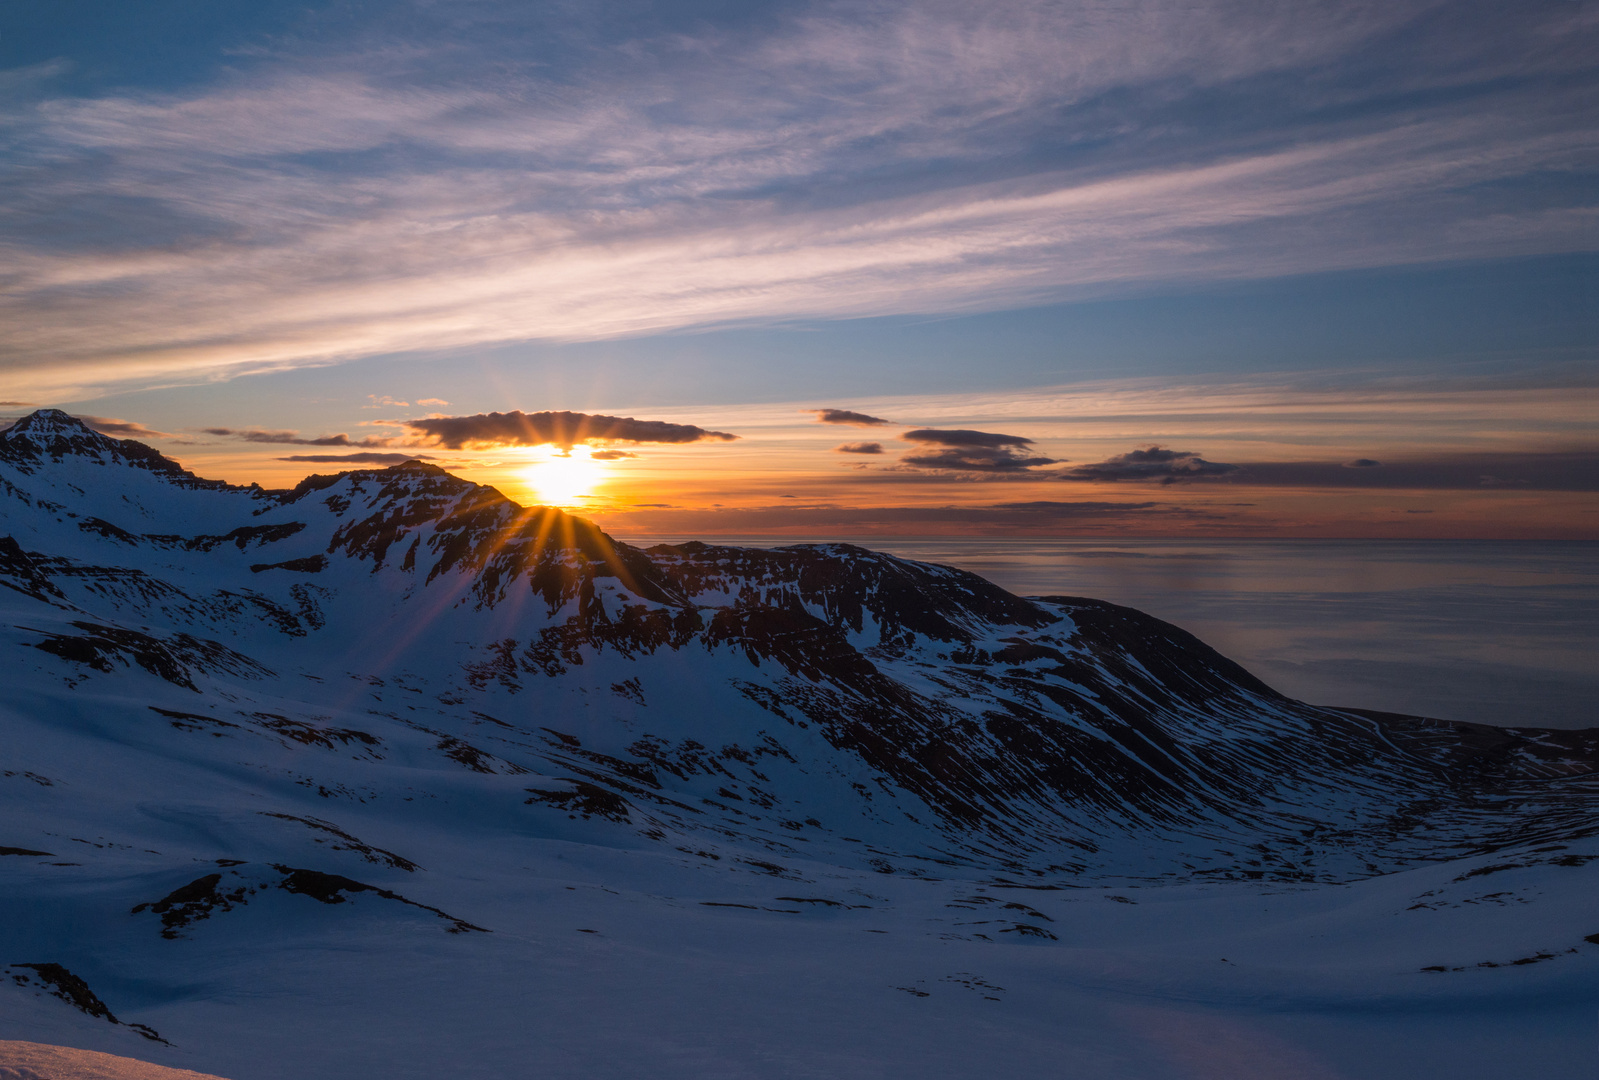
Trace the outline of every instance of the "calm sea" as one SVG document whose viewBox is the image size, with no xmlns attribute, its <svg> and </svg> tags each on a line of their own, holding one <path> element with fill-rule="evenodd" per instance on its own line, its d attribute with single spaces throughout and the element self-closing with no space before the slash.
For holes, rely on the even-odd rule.
<svg viewBox="0 0 1599 1080">
<path fill-rule="evenodd" d="M 879 537 L 851 542 L 904 557 L 969 569 L 1020 595 L 1085 595 L 1137 607 L 1194 633 L 1283 692 L 1315 704 L 1352 706 L 1503 725 L 1578 727 L 1599 726 L 1599 544 L 1587 542 L 1467 541 L 1058 540 Z M 795 542 L 790 538 L 718 538 L 719 543 L 767 547 Z"/>
</svg>

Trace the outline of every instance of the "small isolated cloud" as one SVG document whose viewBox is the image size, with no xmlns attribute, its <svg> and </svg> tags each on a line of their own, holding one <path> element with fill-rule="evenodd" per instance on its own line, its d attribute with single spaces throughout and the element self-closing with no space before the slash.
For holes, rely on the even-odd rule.
<svg viewBox="0 0 1599 1080">
<path fill-rule="evenodd" d="M 1365 458 L 1358 458 L 1344 463 L 1344 468 L 1354 468 L 1358 469 L 1371 468 L 1376 468 L 1381 466 L 1381 462 L 1373 459 Z"/>
<path fill-rule="evenodd" d="M 384 395 L 368 394 L 369 404 L 361 407 L 365 409 L 373 409 L 387 407 L 409 407 L 411 403 Z"/>
<path fill-rule="evenodd" d="M 882 444 L 878 442 L 854 442 L 840 445 L 835 448 L 835 452 L 848 454 L 879 455 L 884 452 Z"/>
<path fill-rule="evenodd" d="M 827 408 L 825 409 L 809 410 L 817 415 L 817 422 L 827 424 L 836 424 L 869 427 L 886 425 L 891 421 L 862 413 L 849 410 Z"/>
<path fill-rule="evenodd" d="M 434 460 L 429 455 L 392 453 L 362 452 L 344 455 L 293 455 L 276 459 L 288 462 L 393 465 L 412 460 Z"/>
<path fill-rule="evenodd" d="M 235 438 L 248 442 L 262 444 L 337 447 L 388 447 L 401 444 L 399 439 L 383 437 L 367 437 L 360 440 L 352 440 L 344 433 L 314 438 L 304 438 L 295 430 L 233 429 L 218 427 L 202 429 L 205 434 L 227 438 Z"/>
<path fill-rule="evenodd" d="M 448 401 L 436 398 L 419 398 L 416 405 L 423 406 L 446 406 L 450 404 Z"/>
<path fill-rule="evenodd" d="M 1019 436 L 962 429 L 936 429 L 924 428 L 905 432 L 900 436 L 904 440 L 948 447 L 966 448 L 970 447 L 981 448 L 1024 447 L 1032 444 L 1032 439 Z"/>
<path fill-rule="evenodd" d="M 915 468 L 940 471 L 997 474 L 1022 474 L 1036 467 L 1060 463 L 1058 459 L 1026 454 L 1024 448 L 1031 445 L 1032 439 L 1020 436 L 963 429 L 916 429 L 903 433 L 902 439 L 939 448 L 911 454 L 901 459 L 902 464 Z"/>
<path fill-rule="evenodd" d="M 173 438 L 171 434 L 152 429 L 140 423 L 120 419 L 84 415 L 77 418 L 97 432 L 114 438 Z"/>
<path fill-rule="evenodd" d="M 603 449 L 591 451 L 590 457 L 594 460 L 606 461 L 633 458 L 640 456 L 632 452 L 614 449 Z"/>
<path fill-rule="evenodd" d="M 1140 480 L 1155 480 L 1168 485 L 1186 480 L 1230 474 L 1239 471 L 1238 465 L 1206 461 L 1196 452 L 1171 450 L 1156 444 L 1099 462 L 1081 465 L 1059 474 L 1062 479 L 1098 481 Z"/>
<path fill-rule="evenodd" d="M 681 444 L 702 441 L 734 441 L 738 436 L 690 425 L 566 411 L 527 413 L 516 411 L 456 417 L 437 417 L 403 422 L 405 427 L 443 447 L 454 449 L 467 447 L 554 445 L 567 448 L 582 443 L 608 442 Z"/>
</svg>

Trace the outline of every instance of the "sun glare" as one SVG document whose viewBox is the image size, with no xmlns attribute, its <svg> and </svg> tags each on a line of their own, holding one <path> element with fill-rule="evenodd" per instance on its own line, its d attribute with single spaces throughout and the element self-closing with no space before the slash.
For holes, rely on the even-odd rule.
<svg viewBox="0 0 1599 1080">
<path fill-rule="evenodd" d="M 578 446 L 563 454 L 553 451 L 524 468 L 522 476 L 539 504 L 564 508 L 569 508 L 577 504 L 582 497 L 592 493 L 603 478 L 604 466 L 590 456 L 591 452 L 587 447 Z"/>
</svg>

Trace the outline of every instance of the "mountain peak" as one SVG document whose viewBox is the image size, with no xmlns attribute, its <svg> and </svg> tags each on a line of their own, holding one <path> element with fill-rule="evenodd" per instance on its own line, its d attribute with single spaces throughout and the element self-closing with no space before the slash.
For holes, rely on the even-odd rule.
<svg viewBox="0 0 1599 1080">
<path fill-rule="evenodd" d="M 58 460 L 67 456 L 82 456 L 104 460 L 109 456 L 122 456 L 121 443 L 95 431 L 81 420 L 59 409 L 39 409 L 21 418 L 0 434 L 0 455 L 17 462 L 47 455 Z M 132 444 L 158 457 L 156 452 L 139 444 Z"/>
<path fill-rule="evenodd" d="M 24 434 L 33 442 L 62 436 L 89 438 L 109 443 L 114 441 L 96 432 L 83 421 L 59 409 L 44 408 L 25 415 L 0 435 L 8 440 Z"/>
<path fill-rule="evenodd" d="M 118 465 L 142 469 L 184 486 L 226 489 L 226 482 L 201 480 L 150 446 L 132 439 L 118 440 L 99 433 L 82 420 L 58 409 L 46 408 L 28 414 L 0 433 L 0 458 L 24 473 L 33 473 L 46 458 L 56 462 L 73 458 L 86 460 L 102 465 Z"/>
</svg>

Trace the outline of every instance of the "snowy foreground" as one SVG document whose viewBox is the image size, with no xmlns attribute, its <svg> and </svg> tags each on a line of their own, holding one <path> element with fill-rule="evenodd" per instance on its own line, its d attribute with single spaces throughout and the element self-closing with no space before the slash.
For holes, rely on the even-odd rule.
<svg viewBox="0 0 1599 1080">
<path fill-rule="evenodd" d="M 0 1041 L 0 1076 L 158 1077 L 89 1053 L 49 1061 L 46 1043 L 225 1077 L 956 1077 L 1591 1077 L 1599 1032 L 1599 733 L 1491 729 L 1309 706 L 1282 698 L 1189 636 L 1130 610 L 1070 597 L 1021 600 L 967 574 L 845 547 L 630 549 L 558 510 L 529 510 L 423 464 L 312 479 L 288 493 L 202 482 L 140 444 L 108 440 L 49 410 L 0 433 L 0 644 L 7 661 L 0 724 Z"/>
</svg>

